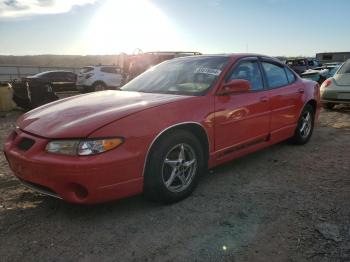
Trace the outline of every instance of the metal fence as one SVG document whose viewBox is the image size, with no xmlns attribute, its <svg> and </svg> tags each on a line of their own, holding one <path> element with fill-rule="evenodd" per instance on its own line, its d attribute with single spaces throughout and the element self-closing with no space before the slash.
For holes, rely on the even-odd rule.
<svg viewBox="0 0 350 262">
<path fill-rule="evenodd" d="M 38 73 L 46 71 L 59 70 L 66 70 L 71 71 L 77 73 L 80 69 L 81 68 L 65 67 L 48 67 L 28 66 L 24 66 L 4 65 L 0 65 L 0 81 L 8 81 L 19 80 L 23 77 L 31 75 L 34 75 Z"/>
</svg>

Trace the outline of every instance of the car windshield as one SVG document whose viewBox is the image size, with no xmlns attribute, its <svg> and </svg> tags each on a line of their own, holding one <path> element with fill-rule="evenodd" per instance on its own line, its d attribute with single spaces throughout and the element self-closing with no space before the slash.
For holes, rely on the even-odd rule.
<svg viewBox="0 0 350 262">
<path fill-rule="evenodd" d="M 337 73 L 338 74 L 350 74 L 350 59 L 346 61 L 341 67 Z"/>
<path fill-rule="evenodd" d="M 186 95 L 201 95 L 211 88 L 221 73 L 223 69 L 227 64 L 230 58 L 226 57 L 199 57 L 178 58 L 164 62 L 150 69 L 125 85 L 121 89 L 125 91 L 135 91 L 149 93 L 160 93 Z"/>
</svg>

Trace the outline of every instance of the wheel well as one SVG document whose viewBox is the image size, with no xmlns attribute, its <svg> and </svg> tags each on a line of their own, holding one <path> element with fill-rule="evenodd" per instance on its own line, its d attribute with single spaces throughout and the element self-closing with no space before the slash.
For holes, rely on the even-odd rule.
<svg viewBox="0 0 350 262">
<path fill-rule="evenodd" d="M 310 105 L 314 108 L 313 109 L 315 113 L 317 109 L 317 104 L 316 100 L 312 99 L 308 101 L 306 105 Z"/>
<path fill-rule="evenodd" d="M 91 85 L 93 86 L 99 83 L 104 85 L 107 86 L 106 83 L 102 82 L 104 81 L 98 80 L 96 81 Z"/>
<path fill-rule="evenodd" d="M 145 164 L 144 171 L 144 173 L 149 160 L 149 156 L 151 155 L 152 149 L 159 139 L 167 135 L 172 132 L 176 132 L 176 130 L 183 130 L 187 131 L 191 133 L 196 137 L 198 138 L 203 148 L 205 159 L 205 163 L 207 164 L 209 157 L 209 139 L 204 127 L 199 124 L 195 123 L 184 123 L 169 128 L 159 134 L 151 144 L 146 157 L 147 157 Z"/>
</svg>

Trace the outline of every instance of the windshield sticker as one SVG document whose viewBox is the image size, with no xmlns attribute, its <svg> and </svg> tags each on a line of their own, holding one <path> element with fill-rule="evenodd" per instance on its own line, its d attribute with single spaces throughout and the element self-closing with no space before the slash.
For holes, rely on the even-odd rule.
<svg viewBox="0 0 350 262">
<path fill-rule="evenodd" d="M 218 69 L 215 69 L 203 67 L 198 67 L 200 68 L 195 69 L 194 73 L 199 73 L 213 75 L 217 76 L 221 74 L 222 71 Z"/>
</svg>

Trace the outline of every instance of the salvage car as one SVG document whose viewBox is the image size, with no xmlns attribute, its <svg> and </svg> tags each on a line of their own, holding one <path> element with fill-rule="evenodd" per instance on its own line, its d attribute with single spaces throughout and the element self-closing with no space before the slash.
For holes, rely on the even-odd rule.
<svg viewBox="0 0 350 262">
<path fill-rule="evenodd" d="M 164 62 L 148 70 L 118 90 L 97 92 L 63 99 L 30 111 L 19 118 L 15 129 L 5 141 L 4 150 L 8 162 L 16 177 L 26 186 L 43 193 L 70 202 L 86 204 L 119 199 L 144 192 L 146 197 L 164 203 L 171 203 L 181 200 L 190 195 L 198 183 L 202 174 L 208 169 L 249 153 L 288 139 L 299 145 L 307 143 L 312 136 L 314 125 L 319 113 L 319 85 L 313 81 L 303 80 L 285 65 L 271 57 L 249 54 L 197 56 L 178 58 Z"/>
<path fill-rule="evenodd" d="M 286 61 L 286 64 L 295 71 L 299 75 L 307 70 L 317 67 L 321 66 L 321 65 L 317 60 L 313 59 L 301 58 L 297 58 L 299 59 L 290 59 Z"/>
<path fill-rule="evenodd" d="M 324 81 L 321 87 L 321 100 L 324 107 L 328 109 L 333 109 L 335 105 L 340 104 L 350 104 L 350 59 L 343 63 L 338 70 L 334 75 L 334 76 Z"/>
<path fill-rule="evenodd" d="M 327 66 L 318 67 L 316 68 L 307 70 L 301 74 L 301 76 L 302 78 L 312 80 L 317 82 L 321 85 L 325 80 L 333 76 L 336 72 L 339 69 L 340 65 L 329 65 Z"/>
<path fill-rule="evenodd" d="M 14 89 L 14 100 L 18 106 L 28 110 L 59 99 L 57 94 L 61 92 L 76 91 L 75 80 L 76 82 L 76 74 L 70 71 L 56 70 L 58 71 L 47 71 L 36 74 L 36 75 L 24 77 L 20 82 L 14 81 L 12 85 Z"/>
<path fill-rule="evenodd" d="M 34 84 L 44 84 L 49 85 L 52 90 L 54 93 L 70 91 L 76 91 L 76 87 L 75 83 L 76 83 L 77 76 L 74 72 L 61 70 L 58 70 L 54 71 L 48 71 L 42 72 L 32 76 L 29 76 L 22 78 L 22 82 L 27 82 L 29 85 Z"/>
</svg>

